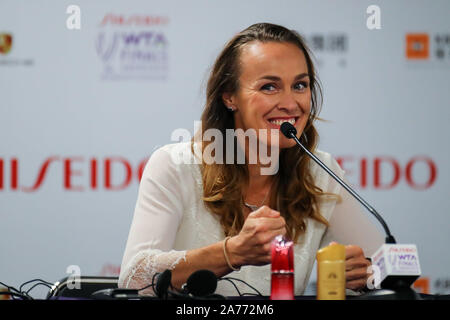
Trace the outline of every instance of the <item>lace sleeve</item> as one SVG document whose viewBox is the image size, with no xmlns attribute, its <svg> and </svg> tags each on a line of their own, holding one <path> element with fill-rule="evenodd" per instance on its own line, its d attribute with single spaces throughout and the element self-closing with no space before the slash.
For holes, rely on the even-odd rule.
<svg viewBox="0 0 450 320">
<path fill-rule="evenodd" d="M 150 285 L 154 279 L 155 274 L 160 273 L 167 269 L 172 270 L 182 260 L 186 261 L 186 251 L 177 251 L 173 250 L 166 252 L 156 249 L 149 249 L 138 253 L 130 262 L 121 273 L 119 279 L 119 287 L 124 288 L 129 288 L 138 289 Z M 152 287 L 146 289 L 141 291 L 140 294 L 156 295 Z"/>
<path fill-rule="evenodd" d="M 180 167 L 171 160 L 170 150 L 164 147 L 154 152 L 147 163 L 144 170 L 139 188 L 138 197 L 125 250 L 123 257 L 119 279 L 118 287 L 139 289 L 151 284 L 154 275 L 167 269 L 173 269 L 186 256 L 186 252 L 173 250 L 178 228 L 183 215 L 183 199 L 184 191 L 182 187 L 185 184 L 180 172 Z M 150 288 L 140 293 L 154 294 Z"/>
</svg>

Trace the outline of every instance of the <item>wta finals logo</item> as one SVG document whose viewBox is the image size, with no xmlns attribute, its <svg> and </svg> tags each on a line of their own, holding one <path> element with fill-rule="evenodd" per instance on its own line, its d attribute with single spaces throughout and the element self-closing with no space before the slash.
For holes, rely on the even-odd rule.
<svg viewBox="0 0 450 320">
<path fill-rule="evenodd" d="M 108 14 L 103 19 L 100 25 L 101 30 L 98 34 L 96 40 L 96 51 L 103 64 L 103 68 L 101 76 L 103 80 L 166 80 L 168 69 L 168 42 L 165 33 L 161 30 L 164 25 L 168 24 L 168 18 L 155 16 L 120 15 Z"/>
</svg>

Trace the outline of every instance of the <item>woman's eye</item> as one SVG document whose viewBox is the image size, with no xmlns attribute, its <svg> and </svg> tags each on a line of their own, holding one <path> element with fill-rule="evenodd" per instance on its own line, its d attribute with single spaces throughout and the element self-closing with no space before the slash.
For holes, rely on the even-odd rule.
<svg viewBox="0 0 450 320">
<path fill-rule="evenodd" d="M 261 90 L 268 91 L 274 91 L 276 88 L 277 87 L 273 84 L 269 84 L 271 83 L 267 84 L 266 84 L 261 87 Z"/>
<path fill-rule="evenodd" d="M 308 83 L 306 82 L 298 82 L 300 83 L 296 83 L 294 86 L 295 89 L 298 90 L 303 90 L 307 88 L 308 87 Z"/>
</svg>

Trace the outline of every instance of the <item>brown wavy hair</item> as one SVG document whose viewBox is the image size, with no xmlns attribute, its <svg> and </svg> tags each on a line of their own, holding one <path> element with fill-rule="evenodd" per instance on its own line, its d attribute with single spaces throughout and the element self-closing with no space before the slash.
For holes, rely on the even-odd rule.
<svg viewBox="0 0 450 320">
<path fill-rule="evenodd" d="M 207 85 L 206 105 L 201 117 L 202 123 L 202 129 L 193 140 L 198 139 L 200 132 L 202 138 L 205 131 L 212 128 L 220 130 L 224 139 L 223 154 L 225 159 L 227 150 L 226 129 L 235 129 L 233 114 L 227 109 L 222 99 L 224 92 L 235 93 L 239 88 L 240 67 L 239 69 L 240 54 L 244 46 L 254 41 L 267 42 L 282 42 L 294 44 L 303 52 L 306 59 L 310 81 L 311 95 L 311 104 L 310 115 L 300 140 L 310 151 L 314 152 L 318 141 L 318 135 L 313 123 L 317 118 L 322 102 L 322 90 L 316 74 L 310 51 L 302 38 L 297 32 L 278 25 L 266 23 L 259 23 L 251 26 L 234 36 L 225 46 L 213 65 Z M 297 146 L 281 150 L 279 156 L 279 168 L 272 185 L 269 206 L 279 211 L 286 221 L 287 236 L 297 242 L 299 237 L 306 231 L 306 219 L 311 218 L 328 226 L 327 220 L 320 214 L 319 203 L 323 196 L 330 196 L 314 184 L 314 180 L 310 172 L 310 160 Z M 207 164 L 203 161 L 201 166 L 203 185 L 203 200 L 205 205 L 211 212 L 219 217 L 225 235 L 235 235 L 239 233 L 244 223 L 242 190 L 248 185 L 249 174 L 247 164 Z M 202 151 L 209 143 L 202 141 Z"/>
</svg>

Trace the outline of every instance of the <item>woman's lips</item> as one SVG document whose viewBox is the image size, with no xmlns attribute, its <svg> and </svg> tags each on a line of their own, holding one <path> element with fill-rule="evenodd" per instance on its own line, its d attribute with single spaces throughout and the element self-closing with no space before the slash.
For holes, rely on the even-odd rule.
<svg viewBox="0 0 450 320">
<path fill-rule="evenodd" d="M 270 124 L 270 127 L 274 128 L 279 129 L 282 123 L 287 122 L 288 122 L 295 126 L 296 123 L 299 118 L 300 117 L 282 117 L 278 118 L 271 118 L 266 121 Z"/>
</svg>

